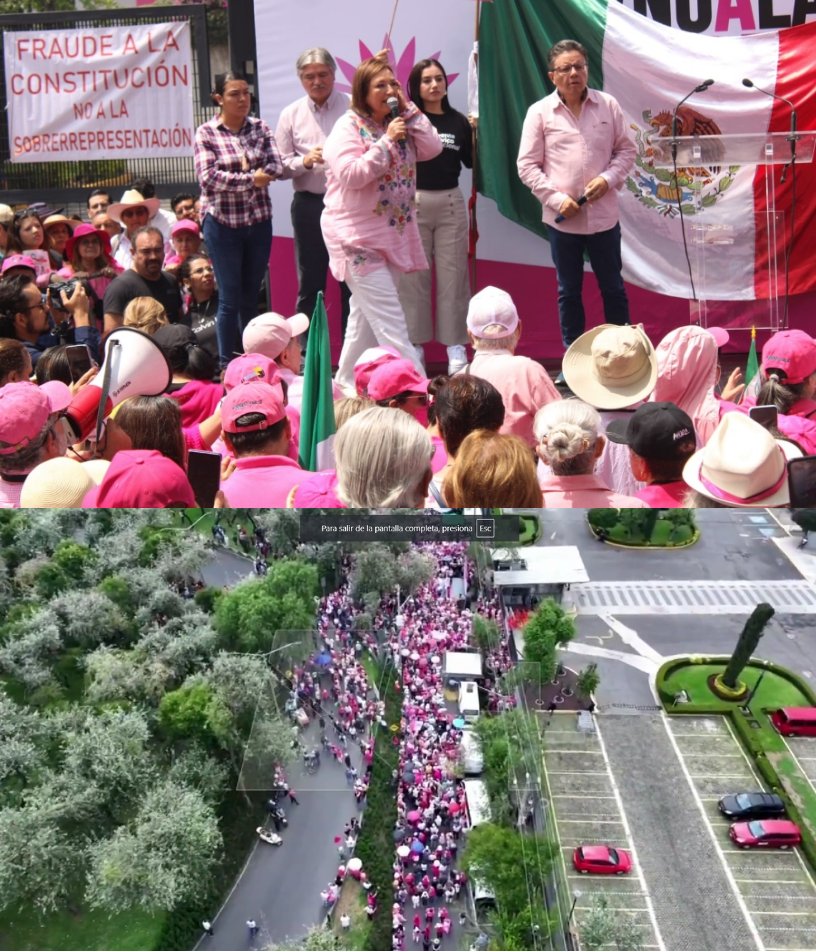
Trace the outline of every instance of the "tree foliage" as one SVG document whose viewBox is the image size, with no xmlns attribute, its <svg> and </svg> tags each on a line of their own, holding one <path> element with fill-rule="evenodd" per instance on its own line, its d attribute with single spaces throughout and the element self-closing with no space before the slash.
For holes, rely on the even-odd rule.
<svg viewBox="0 0 816 952">
<path fill-rule="evenodd" d="M 498 923 L 501 934 L 501 947 L 508 949 L 527 949 L 540 947 L 540 935 L 548 935 L 553 925 L 545 911 L 546 882 L 557 850 L 556 846 L 537 834 L 523 834 L 512 828 L 487 823 L 470 830 L 466 847 L 462 855 L 462 866 L 469 874 L 487 885 L 495 893 L 499 916 Z"/>
<path fill-rule="evenodd" d="M 593 896 L 590 908 L 582 918 L 580 926 L 580 940 L 581 948 L 588 950 L 610 949 L 637 952 L 643 948 L 643 931 L 636 923 L 631 915 L 610 910 L 608 899 L 602 894 Z"/>
<path fill-rule="evenodd" d="M 524 627 L 524 660 L 529 668 L 528 680 L 542 683 L 552 679 L 556 668 L 556 649 L 559 644 L 567 643 L 574 637 L 575 629 L 574 622 L 565 613 L 562 607 L 550 597 L 541 602 Z"/>
<path fill-rule="evenodd" d="M 92 907 L 104 909 L 109 912 L 122 912 L 137 906 L 149 911 L 169 910 L 207 894 L 213 866 L 223 846 L 215 813 L 200 792 L 167 780 L 151 789 L 144 798 L 133 822 L 119 827 L 109 838 L 93 845 L 90 850 L 87 897 Z"/>
<path fill-rule="evenodd" d="M 723 684 L 732 689 L 736 689 L 739 677 L 750 659 L 760 640 L 768 623 L 775 613 L 774 607 L 767 603 L 758 603 L 746 621 L 722 679 Z"/>
</svg>

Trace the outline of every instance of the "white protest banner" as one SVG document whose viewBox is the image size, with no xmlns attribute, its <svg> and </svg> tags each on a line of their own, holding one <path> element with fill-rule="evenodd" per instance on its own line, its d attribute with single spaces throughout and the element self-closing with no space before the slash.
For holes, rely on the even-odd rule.
<svg viewBox="0 0 816 952">
<path fill-rule="evenodd" d="M 35 32 L 5 32 L 4 53 L 11 161 L 21 163 L 75 160 L 190 156 L 194 145 L 193 80 L 189 22 L 182 21 L 134 26 L 117 26 Z"/>
</svg>

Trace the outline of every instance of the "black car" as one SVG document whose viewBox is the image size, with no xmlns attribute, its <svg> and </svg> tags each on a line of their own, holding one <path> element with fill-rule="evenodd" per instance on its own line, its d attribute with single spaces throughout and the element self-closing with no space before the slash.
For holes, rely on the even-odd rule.
<svg viewBox="0 0 816 952">
<path fill-rule="evenodd" d="M 742 792 L 725 796 L 717 803 L 722 814 L 730 819 L 739 820 L 747 820 L 760 818 L 785 817 L 785 806 L 781 798 L 773 793 L 758 792 Z"/>
</svg>

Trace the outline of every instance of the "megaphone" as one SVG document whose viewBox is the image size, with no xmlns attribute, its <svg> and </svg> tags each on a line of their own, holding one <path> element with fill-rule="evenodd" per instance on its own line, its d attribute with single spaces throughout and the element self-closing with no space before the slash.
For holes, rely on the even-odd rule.
<svg viewBox="0 0 816 952">
<path fill-rule="evenodd" d="M 172 370 L 162 350 L 148 334 L 130 327 L 122 327 L 111 333 L 106 340 L 103 364 L 95 378 L 77 394 L 65 412 L 74 431 L 77 443 L 88 439 L 95 430 L 98 440 L 102 423 L 115 406 L 132 396 L 156 396 L 166 392 L 172 381 Z"/>
</svg>

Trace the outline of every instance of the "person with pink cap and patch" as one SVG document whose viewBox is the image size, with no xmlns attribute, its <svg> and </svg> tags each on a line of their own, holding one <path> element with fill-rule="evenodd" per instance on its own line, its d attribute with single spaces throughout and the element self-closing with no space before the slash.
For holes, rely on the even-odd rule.
<svg viewBox="0 0 816 952">
<path fill-rule="evenodd" d="M 51 381 L 40 386 L 27 382 L 8 383 L 0 389 L 0 508 L 19 508 L 22 489 L 27 475 L 40 463 L 52 458 L 64 456 L 69 444 L 69 431 L 61 413 L 69 406 L 72 396 L 68 387 L 60 381 Z"/>
<path fill-rule="evenodd" d="M 389 361 L 401 359 L 401 355 L 396 349 L 386 346 L 382 347 L 378 346 L 366 349 L 359 357 L 355 363 L 353 371 L 357 396 L 368 396 L 368 386 L 371 376 L 376 369 Z"/>
<path fill-rule="evenodd" d="M 262 382 L 240 384 L 229 391 L 221 406 L 223 438 L 227 448 L 236 460 L 235 469 L 221 484 L 227 507 L 266 507 L 285 508 L 290 493 L 303 477 L 303 471 L 287 454 L 291 434 L 289 421 L 279 388 Z"/>
<path fill-rule="evenodd" d="M 2 276 L 2 281 L 7 281 L 14 277 L 24 274 L 30 276 L 32 280 L 36 279 L 37 273 L 37 266 L 33 259 L 27 255 L 21 254 L 12 254 L 5 257 L 0 268 L 0 276 Z"/>
<path fill-rule="evenodd" d="M 293 460 L 298 461 L 300 418 L 300 409 L 288 404 L 288 388 L 280 374 L 278 365 L 271 358 L 259 353 L 247 353 L 235 358 L 229 363 L 224 373 L 223 382 L 226 393 L 243 383 L 268 383 L 277 389 L 286 408 L 286 413 L 290 423 L 291 433 L 288 455 Z M 226 456 L 232 455 L 220 438 L 212 448 Z"/>
<path fill-rule="evenodd" d="M 508 293 L 496 287 L 488 286 L 472 297 L 468 308 L 467 321 L 468 335 L 475 352 L 474 360 L 462 373 L 468 373 L 482 378 L 493 384 L 502 396 L 505 408 L 505 420 L 499 432 L 520 436 L 532 449 L 537 444 L 532 430 L 536 412 L 545 404 L 562 399 L 560 394 L 544 368 L 534 360 L 515 353 L 521 334 L 521 323 L 514 302 Z"/>
</svg>

